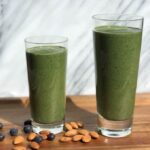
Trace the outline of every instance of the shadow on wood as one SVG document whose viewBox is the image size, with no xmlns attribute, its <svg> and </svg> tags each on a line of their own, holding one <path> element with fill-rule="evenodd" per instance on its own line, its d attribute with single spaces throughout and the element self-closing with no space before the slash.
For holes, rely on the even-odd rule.
<svg viewBox="0 0 150 150">
<path fill-rule="evenodd" d="M 0 101 L 0 121 L 1 121 L 7 124 L 11 124 L 19 126 L 22 126 L 24 121 L 25 120 L 30 118 L 30 115 L 29 102 L 28 98 L 1 98 Z M 96 115 L 93 113 L 87 111 L 77 106 L 70 97 L 67 97 L 66 106 L 66 121 L 73 121 L 77 120 L 79 121 L 83 121 L 84 123 L 89 122 L 89 118 L 92 122 L 95 122 Z"/>
</svg>

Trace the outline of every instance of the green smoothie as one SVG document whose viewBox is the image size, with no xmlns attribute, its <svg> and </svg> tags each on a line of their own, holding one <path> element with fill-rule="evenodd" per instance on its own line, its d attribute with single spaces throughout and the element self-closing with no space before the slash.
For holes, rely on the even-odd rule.
<svg viewBox="0 0 150 150">
<path fill-rule="evenodd" d="M 97 107 L 98 113 L 106 119 L 111 120 L 117 121 L 124 120 L 132 118 L 134 106 L 136 88 L 137 82 L 137 78 L 139 63 L 141 44 L 142 31 L 140 29 L 117 26 L 100 26 L 95 28 L 94 33 L 95 58 L 96 70 L 96 85 Z"/>
<path fill-rule="evenodd" d="M 34 121 L 38 123 L 47 124 L 52 123 L 56 123 L 63 120 L 65 115 L 65 81 L 67 53 L 67 52 L 66 48 L 58 46 L 40 46 L 38 47 L 28 48 L 26 51 L 27 60 L 27 64 L 29 81 L 30 99 L 31 107 L 31 114 Z"/>
</svg>

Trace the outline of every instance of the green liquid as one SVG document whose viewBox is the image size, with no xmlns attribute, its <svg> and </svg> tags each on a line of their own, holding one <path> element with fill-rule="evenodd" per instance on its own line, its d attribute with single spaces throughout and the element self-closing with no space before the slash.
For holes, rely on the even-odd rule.
<svg viewBox="0 0 150 150">
<path fill-rule="evenodd" d="M 43 46 L 39 47 L 28 48 L 26 54 L 27 58 L 28 75 L 29 81 L 30 98 L 31 108 L 31 113 L 33 120 L 39 123 L 53 123 L 58 122 L 63 120 L 65 115 L 65 85 L 66 71 L 66 67 L 67 51 L 64 47 L 54 46 Z"/>
<path fill-rule="evenodd" d="M 97 109 L 99 113 L 105 118 L 109 120 L 124 120 L 132 118 L 134 107 L 135 96 L 137 81 L 137 76 L 138 72 L 139 62 L 141 43 L 142 32 L 140 29 L 123 27 L 115 26 L 100 26 L 95 28 L 93 35 L 94 35 L 95 56 L 96 72 L 96 87 L 97 105 Z"/>
</svg>

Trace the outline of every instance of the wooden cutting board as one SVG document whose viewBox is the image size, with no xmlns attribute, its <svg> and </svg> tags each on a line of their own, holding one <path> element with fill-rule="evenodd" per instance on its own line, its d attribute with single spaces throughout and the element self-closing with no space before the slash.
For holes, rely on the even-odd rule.
<svg viewBox="0 0 150 150">
<path fill-rule="evenodd" d="M 115 139 L 102 136 L 97 140 L 93 140 L 89 143 L 74 142 L 64 143 L 60 143 L 58 140 L 61 134 L 57 135 L 55 141 L 51 142 L 47 141 L 42 142 L 40 150 L 50 150 L 48 149 L 57 150 L 62 150 L 60 149 L 67 150 L 115 150 L 119 149 L 124 150 L 150 150 L 150 94 L 137 94 L 134 117 L 133 130 L 132 134 L 127 137 Z M 1 132 L 5 133 L 6 137 L 4 141 L 0 142 L 0 150 L 10 150 L 13 148 L 12 139 L 9 134 L 9 129 L 13 127 L 20 129 L 20 134 L 22 134 L 22 129 L 24 120 L 30 118 L 29 103 L 28 98 L 1 98 L 0 103 L 0 122 L 4 122 L 4 128 Z M 84 122 L 87 129 L 92 130 L 96 130 L 96 105 L 95 96 L 67 96 L 66 121 L 72 121 L 79 120 Z M 23 144 L 27 146 L 27 143 Z M 27 136 L 24 134 L 25 138 Z"/>
</svg>

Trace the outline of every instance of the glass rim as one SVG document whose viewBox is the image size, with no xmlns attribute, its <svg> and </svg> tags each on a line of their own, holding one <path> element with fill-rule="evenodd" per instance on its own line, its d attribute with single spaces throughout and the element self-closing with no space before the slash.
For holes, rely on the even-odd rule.
<svg viewBox="0 0 150 150">
<path fill-rule="evenodd" d="M 144 17 L 132 14 L 111 14 L 107 13 L 109 14 L 105 13 L 107 14 L 96 14 L 92 16 L 92 19 L 96 20 L 109 21 L 134 21 L 143 20 L 144 18 Z M 120 19 L 122 18 L 119 19 L 115 18 L 117 19 L 113 19 L 109 18 L 111 19 L 107 18 L 112 16 L 113 18 L 113 16 L 116 17 L 114 16 L 118 17 L 116 16 L 121 17 L 128 17 L 126 18 Z"/>
<path fill-rule="evenodd" d="M 24 39 L 24 42 L 30 44 L 59 44 L 63 43 L 68 42 L 68 38 L 63 36 L 53 35 L 39 35 L 41 36 L 37 35 L 39 36 L 29 36 Z M 45 43 L 44 40 L 42 42 L 42 38 L 43 40 L 44 38 L 48 38 L 47 39 Z M 51 40 L 53 39 L 58 39 L 54 42 L 55 41 L 52 42 Z"/>
</svg>

